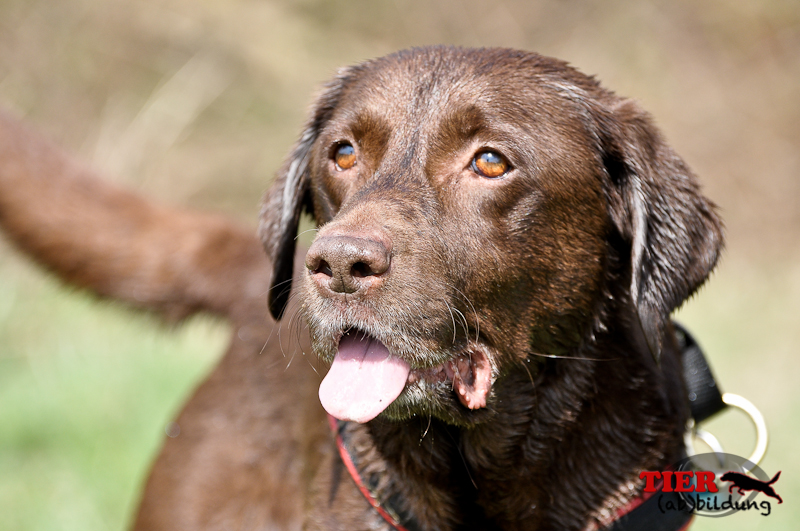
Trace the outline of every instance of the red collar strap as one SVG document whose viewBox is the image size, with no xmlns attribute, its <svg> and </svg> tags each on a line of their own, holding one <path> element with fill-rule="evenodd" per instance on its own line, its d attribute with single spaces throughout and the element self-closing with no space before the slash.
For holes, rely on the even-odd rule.
<svg viewBox="0 0 800 531">
<path fill-rule="evenodd" d="M 403 515 L 389 505 L 380 502 L 377 498 L 372 487 L 367 485 L 362 478 L 354 461 L 354 457 L 349 448 L 349 438 L 346 428 L 348 423 L 337 419 L 328 414 L 329 425 L 335 436 L 338 449 L 343 463 L 365 499 L 372 505 L 389 525 L 397 531 L 419 531 L 420 529 L 411 517 Z M 401 525 L 401 518 L 406 523 Z"/>
<path fill-rule="evenodd" d="M 659 508 L 659 498 L 662 498 L 662 505 L 667 502 L 663 497 L 676 497 L 671 502 L 677 506 L 677 493 L 661 493 L 658 497 L 651 493 L 644 493 L 643 495 L 632 500 L 617 512 L 614 521 L 599 530 L 602 531 L 686 531 L 691 523 L 692 514 L 684 511 L 670 511 L 663 513 Z M 363 479 L 359 472 L 354 456 L 349 447 L 348 423 L 336 419 L 329 415 L 328 419 L 331 430 L 334 434 L 341 459 L 353 480 L 364 497 L 369 503 L 395 531 L 422 531 L 420 527 L 411 515 L 407 515 L 391 505 L 390 500 L 381 501 L 377 498 L 373 485 Z"/>
<path fill-rule="evenodd" d="M 674 492 L 666 493 L 661 492 L 662 485 L 658 485 L 655 493 L 643 493 L 618 510 L 613 521 L 600 529 L 600 531 L 687 531 L 692 522 L 693 516 L 692 511 L 678 510 L 662 511 L 661 507 L 670 504 L 674 507 L 686 506 L 679 494 Z"/>
</svg>

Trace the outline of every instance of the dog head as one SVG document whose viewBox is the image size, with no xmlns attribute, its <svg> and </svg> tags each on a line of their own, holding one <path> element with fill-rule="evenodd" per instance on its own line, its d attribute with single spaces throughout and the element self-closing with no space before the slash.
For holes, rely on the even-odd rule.
<svg viewBox="0 0 800 531">
<path fill-rule="evenodd" d="M 434 47 L 404 51 L 340 71 L 317 98 L 306 127 L 264 202 L 260 235 L 275 265 L 268 305 L 279 320 L 289 298 L 298 221 L 303 210 L 315 218 L 319 231 L 308 253 L 299 294 L 315 352 L 331 368 L 320 393 L 327 410 L 340 418 L 367 421 L 383 411 L 392 418 L 429 413 L 452 423 L 470 423 L 491 409 L 492 385 L 508 371 L 534 354 L 577 353 L 604 325 L 605 308 L 613 297 L 627 308 L 656 361 L 669 314 L 703 283 L 717 259 L 723 235 L 712 204 L 701 195 L 694 176 L 636 104 L 604 90 L 596 81 L 559 61 L 514 50 Z"/>
</svg>

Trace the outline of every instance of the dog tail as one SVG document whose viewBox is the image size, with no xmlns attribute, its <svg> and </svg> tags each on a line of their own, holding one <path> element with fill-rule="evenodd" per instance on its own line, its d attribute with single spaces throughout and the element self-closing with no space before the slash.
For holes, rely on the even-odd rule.
<svg viewBox="0 0 800 531">
<path fill-rule="evenodd" d="M 270 266 L 255 233 L 221 216 L 184 211 L 159 205 L 104 181 L 74 161 L 57 147 L 6 114 L 0 111 L 0 226 L 17 246 L 68 283 L 89 289 L 102 296 L 124 301 L 134 306 L 159 312 L 169 320 L 179 320 L 197 311 L 206 311 L 230 317 L 241 304 L 263 299 L 265 315 Z"/>
<path fill-rule="evenodd" d="M 779 471 L 770 481 L 766 482 L 767 485 L 771 485 L 775 483 L 779 478 L 781 474 L 781 471 Z"/>
</svg>

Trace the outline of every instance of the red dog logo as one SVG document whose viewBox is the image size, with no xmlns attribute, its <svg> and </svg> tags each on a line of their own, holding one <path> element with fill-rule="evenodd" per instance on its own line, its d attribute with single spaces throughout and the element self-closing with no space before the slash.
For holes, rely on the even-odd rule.
<svg viewBox="0 0 800 531">
<path fill-rule="evenodd" d="M 743 474 L 731 471 L 722 475 L 720 479 L 723 481 L 727 481 L 732 483 L 729 489 L 731 493 L 735 487 L 740 495 L 744 495 L 745 491 L 750 491 L 755 490 L 763 493 L 768 496 L 777 499 L 782 504 L 782 499 L 774 490 L 771 485 L 775 483 L 779 478 L 781 473 L 780 471 L 768 482 L 761 481 L 750 477 Z"/>
</svg>

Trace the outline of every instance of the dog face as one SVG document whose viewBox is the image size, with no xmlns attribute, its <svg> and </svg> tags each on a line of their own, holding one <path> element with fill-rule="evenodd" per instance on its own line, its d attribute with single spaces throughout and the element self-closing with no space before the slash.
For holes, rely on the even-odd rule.
<svg viewBox="0 0 800 531">
<path fill-rule="evenodd" d="M 383 412 L 393 418 L 431 414 L 456 425 L 480 422 L 493 415 L 493 388 L 514 370 L 536 371 L 536 355 L 580 355 L 591 343 L 595 333 L 608 327 L 610 308 L 624 308 L 657 361 L 664 327 L 670 312 L 702 283 L 715 263 L 722 239 L 719 222 L 688 169 L 664 143 L 646 115 L 633 104 L 604 90 L 593 80 L 558 61 L 508 49 L 476 50 L 436 47 L 403 52 L 341 71 L 318 98 L 308 125 L 268 196 L 262 213 L 262 238 L 275 263 L 270 309 L 279 319 L 287 302 L 298 219 L 304 209 L 313 215 L 320 229 L 308 253 L 299 291 L 315 354 L 332 367 L 319 391 L 325 408 L 339 418 L 364 422 Z"/>
</svg>

